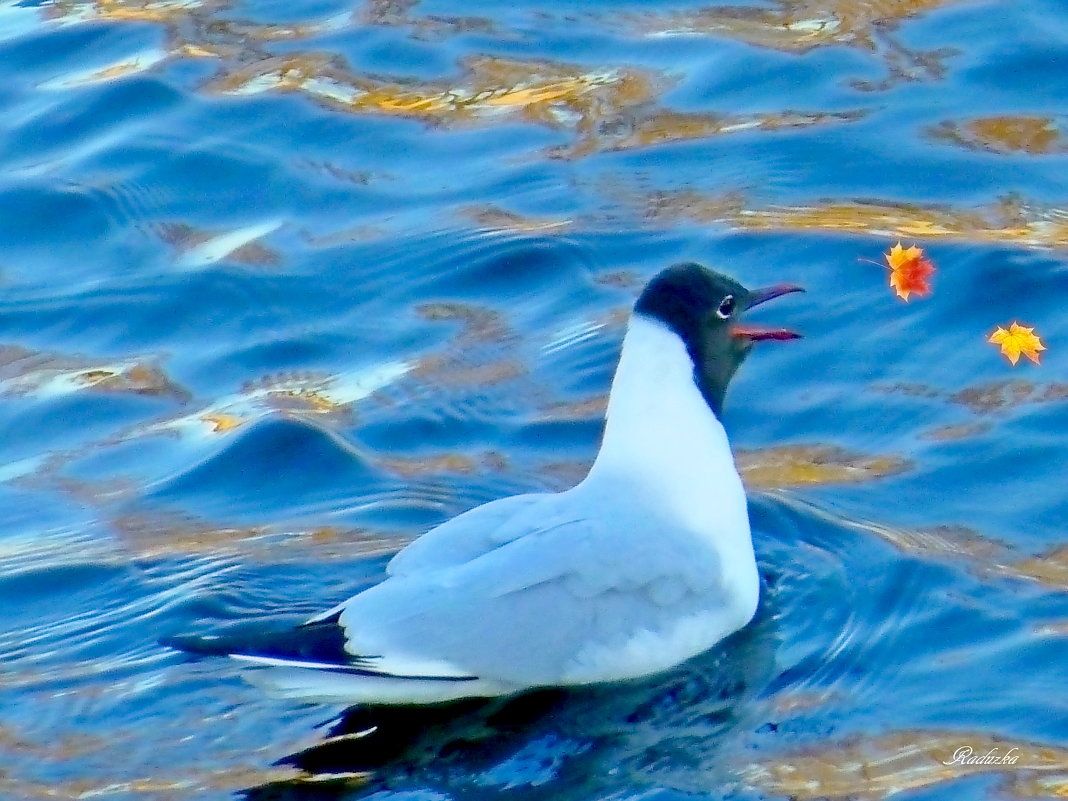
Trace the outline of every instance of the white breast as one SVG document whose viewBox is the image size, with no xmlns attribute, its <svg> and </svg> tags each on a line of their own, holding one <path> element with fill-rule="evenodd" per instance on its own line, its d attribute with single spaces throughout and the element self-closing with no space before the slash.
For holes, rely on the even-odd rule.
<svg viewBox="0 0 1068 801">
<path fill-rule="evenodd" d="M 724 582 L 743 610 L 756 607 L 759 583 L 751 540 L 746 498 L 724 428 L 705 401 L 694 381 L 694 366 L 682 340 L 661 322 L 635 314 L 631 319 L 610 396 L 604 437 L 597 459 L 583 485 L 609 495 L 620 486 L 642 487 L 642 501 L 655 505 L 663 516 L 675 521 L 678 526 L 708 540 L 719 554 L 724 572 Z"/>
<path fill-rule="evenodd" d="M 681 618 L 666 632 L 639 631 L 620 648 L 616 646 L 590 645 L 580 651 L 565 672 L 565 683 L 582 684 L 624 680 L 654 674 L 675 666 L 707 650 L 727 636 L 742 627 L 751 619 L 753 611 L 746 612 L 738 607 L 733 607 Z"/>
</svg>

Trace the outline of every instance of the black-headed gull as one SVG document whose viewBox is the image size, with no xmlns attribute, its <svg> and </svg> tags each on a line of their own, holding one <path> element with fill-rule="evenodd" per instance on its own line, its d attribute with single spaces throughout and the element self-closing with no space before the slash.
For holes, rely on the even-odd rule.
<svg viewBox="0 0 1068 801">
<path fill-rule="evenodd" d="M 752 306 L 801 288 L 784 284 L 755 291 L 695 263 L 666 268 L 647 284 L 634 307 L 611 388 L 603 441 L 588 476 L 568 491 L 511 496 L 476 507 L 432 529 L 396 555 L 387 565 L 387 578 L 289 632 L 275 648 L 229 655 L 256 668 L 250 677 L 286 696 L 343 703 L 426 704 L 472 697 L 501 696 L 540 687 L 581 685 L 632 679 L 667 670 L 708 649 L 749 622 L 758 604 L 759 585 L 744 492 L 719 415 L 728 383 L 757 340 L 796 338 L 793 331 L 743 326 L 738 319 Z"/>
</svg>

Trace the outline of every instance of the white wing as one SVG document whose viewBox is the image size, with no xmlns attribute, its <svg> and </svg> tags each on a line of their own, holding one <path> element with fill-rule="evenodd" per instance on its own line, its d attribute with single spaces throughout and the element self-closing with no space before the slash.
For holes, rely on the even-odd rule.
<svg viewBox="0 0 1068 801">
<path fill-rule="evenodd" d="M 399 576 L 466 563 L 508 541 L 529 532 L 524 527 L 526 520 L 537 517 L 536 508 L 555 496 L 547 492 L 507 497 L 492 501 L 467 511 L 428 531 L 393 557 L 386 569 L 388 576 Z"/>
<path fill-rule="evenodd" d="M 650 517 L 633 518 L 634 504 L 620 504 L 615 512 L 591 520 L 567 515 L 585 505 L 542 501 L 517 507 L 524 536 L 511 539 L 467 562 L 443 563 L 420 572 L 401 572 L 344 603 L 339 620 L 347 635 L 346 649 L 372 670 L 390 674 L 467 677 L 518 688 L 630 678 L 670 667 L 704 650 L 746 623 L 754 611 L 734 607 L 725 591 L 720 560 L 710 544 Z M 535 510 L 544 516 L 540 526 L 531 527 L 528 515 Z"/>
</svg>

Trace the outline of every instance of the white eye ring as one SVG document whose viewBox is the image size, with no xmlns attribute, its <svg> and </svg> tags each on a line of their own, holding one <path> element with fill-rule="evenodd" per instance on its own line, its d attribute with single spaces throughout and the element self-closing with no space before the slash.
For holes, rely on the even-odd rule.
<svg viewBox="0 0 1068 801">
<path fill-rule="evenodd" d="M 720 303 L 716 311 L 716 315 L 721 319 L 725 320 L 730 318 L 733 313 L 735 306 L 735 300 L 733 295 L 727 295 Z"/>
</svg>

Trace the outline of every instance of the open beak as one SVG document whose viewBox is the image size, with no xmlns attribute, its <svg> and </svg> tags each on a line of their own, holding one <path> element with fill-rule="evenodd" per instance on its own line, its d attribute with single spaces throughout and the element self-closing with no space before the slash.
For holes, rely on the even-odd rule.
<svg viewBox="0 0 1068 801">
<path fill-rule="evenodd" d="M 731 329 L 731 334 L 736 337 L 743 337 L 753 341 L 766 340 L 787 340 L 801 338 L 800 334 L 786 328 L 769 328 L 756 326 L 735 324 Z M 768 287 L 752 290 L 749 294 L 749 301 L 746 310 L 786 294 L 805 291 L 802 287 L 792 284 L 778 284 Z"/>
</svg>

